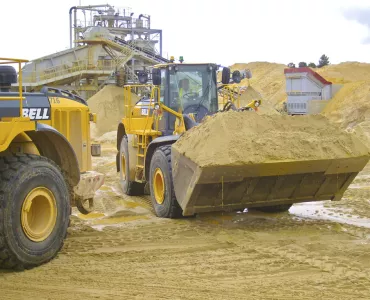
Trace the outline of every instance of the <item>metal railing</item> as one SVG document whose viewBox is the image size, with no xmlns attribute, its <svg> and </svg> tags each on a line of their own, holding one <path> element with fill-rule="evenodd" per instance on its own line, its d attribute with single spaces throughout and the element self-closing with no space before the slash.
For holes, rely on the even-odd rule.
<svg viewBox="0 0 370 300">
<path fill-rule="evenodd" d="M 237 106 L 240 107 L 240 97 L 242 93 L 243 89 L 244 88 L 233 84 L 228 84 L 226 85 L 222 85 L 218 92 L 219 92 L 219 95 L 222 96 L 222 104 L 224 105 L 229 101 L 233 102 L 233 103 L 237 102 Z"/>
<path fill-rule="evenodd" d="M 141 56 L 146 57 L 158 63 L 168 62 L 168 60 L 157 54 L 149 50 L 136 45 L 136 41 L 126 41 L 117 37 L 115 37 L 112 41 L 117 44 L 122 47 L 127 47 L 131 49 L 136 55 L 140 55 Z M 107 41 L 111 41 L 112 40 L 105 40 Z"/>
<path fill-rule="evenodd" d="M 7 64 L 18 64 L 19 84 L 18 90 L 19 94 L 19 96 L 4 96 L 0 97 L 0 101 L 19 100 L 20 104 L 19 113 L 19 117 L 23 117 L 23 101 L 26 97 L 23 97 L 23 89 L 22 91 L 23 86 L 22 85 L 23 77 L 21 64 L 29 61 L 27 60 L 22 59 L 6 58 L 0 58 L 0 65 Z"/>
<path fill-rule="evenodd" d="M 113 25 L 111 26 L 108 25 L 108 20 L 107 18 L 108 14 L 102 15 L 96 13 L 92 13 L 88 18 L 84 19 L 80 18 L 80 17 L 76 19 L 76 23 L 75 28 L 81 32 L 85 31 L 89 27 L 94 27 L 98 26 L 97 22 L 101 22 L 100 26 L 104 28 L 111 29 L 150 29 L 151 22 L 146 19 L 132 18 L 123 20 L 119 18 L 125 16 L 122 9 L 121 13 L 117 10 L 116 12 L 121 14 L 115 18 L 109 19 L 109 21 L 113 22 Z M 129 15 L 126 10 L 126 17 L 129 18 Z"/>
<path fill-rule="evenodd" d="M 48 68 L 41 71 L 24 72 L 24 76 L 25 80 L 29 83 L 43 81 L 47 80 L 54 79 L 65 76 L 70 75 L 76 72 L 91 71 L 91 70 L 104 71 L 110 71 L 114 69 L 116 65 L 113 60 L 97 60 L 97 64 L 93 64 L 88 60 L 77 60 L 79 61 L 74 61 L 72 66 L 64 64 L 59 65 Z"/>
</svg>

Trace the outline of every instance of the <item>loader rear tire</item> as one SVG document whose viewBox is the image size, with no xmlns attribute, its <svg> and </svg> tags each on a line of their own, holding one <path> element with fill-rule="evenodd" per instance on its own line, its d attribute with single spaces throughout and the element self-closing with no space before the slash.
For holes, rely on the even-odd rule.
<svg viewBox="0 0 370 300">
<path fill-rule="evenodd" d="M 152 157 L 150 167 L 150 191 L 152 204 L 157 216 L 163 218 L 178 218 L 182 216 L 182 210 L 177 201 L 174 190 L 172 174 L 171 155 L 171 145 L 165 145 L 157 148 Z"/>
<path fill-rule="evenodd" d="M 280 204 L 282 205 L 268 206 L 255 208 L 255 210 L 262 211 L 260 212 L 273 213 L 285 212 L 287 211 L 291 208 L 292 204 Z"/>
<path fill-rule="evenodd" d="M 124 135 L 121 141 L 119 158 L 120 164 L 120 182 L 123 193 L 130 196 L 136 196 L 144 194 L 144 184 L 133 181 L 130 181 L 130 161 L 128 141 L 128 136 Z M 134 159 L 136 158 L 131 158 Z"/>
<path fill-rule="evenodd" d="M 59 167 L 53 162 L 44 157 L 33 155 L 10 155 L 5 157 L 0 157 L 0 268 L 27 269 L 43 264 L 54 258 L 62 247 L 65 239 L 70 221 L 69 217 L 71 213 L 70 196 L 68 185 Z"/>
</svg>

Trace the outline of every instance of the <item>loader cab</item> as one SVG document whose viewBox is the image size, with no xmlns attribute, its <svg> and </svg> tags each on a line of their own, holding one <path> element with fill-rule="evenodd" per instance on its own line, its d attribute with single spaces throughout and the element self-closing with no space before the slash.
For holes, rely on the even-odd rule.
<svg viewBox="0 0 370 300">
<path fill-rule="evenodd" d="M 177 64 L 171 63 L 169 64 L 156 66 L 160 69 L 160 79 L 158 83 L 160 84 L 160 100 L 164 105 L 178 112 L 182 112 L 184 115 L 193 114 L 195 118 L 196 122 L 201 122 L 206 115 L 212 115 L 218 111 L 218 100 L 216 74 L 217 64 Z M 175 127 L 175 123 L 176 117 L 168 113 L 164 113 L 164 119 L 161 123 L 161 132 L 165 131 L 167 135 L 172 133 Z"/>
</svg>

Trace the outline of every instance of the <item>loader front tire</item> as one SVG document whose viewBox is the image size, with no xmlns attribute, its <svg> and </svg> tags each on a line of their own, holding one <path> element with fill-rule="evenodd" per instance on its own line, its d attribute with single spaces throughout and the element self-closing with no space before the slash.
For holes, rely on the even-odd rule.
<svg viewBox="0 0 370 300">
<path fill-rule="evenodd" d="M 123 193 L 130 196 L 136 196 L 144 194 L 144 184 L 130 180 L 130 159 L 136 159 L 136 157 L 130 157 L 129 153 L 128 138 L 125 134 L 121 140 L 119 157 L 120 161 L 120 182 Z"/>
<path fill-rule="evenodd" d="M 177 201 L 174 190 L 172 174 L 171 155 L 171 145 L 165 145 L 157 148 L 152 157 L 150 167 L 150 177 L 149 179 L 151 199 L 156 215 L 162 218 L 178 218 L 182 216 L 182 210 Z"/>
<path fill-rule="evenodd" d="M 54 258 L 62 247 L 66 236 L 71 214 L 70 195 L 68 185 L 59 167 L 53 162 L 44 157 L 33 155 L 10 155 L 5 157 L 0 157 L 0 268 L 28 269 L 45 263 Z"/>
<path fill-rule="evenodd" d="M 289 211 L 290 207 L 291 209 L 292 204 L 280 204 L 282 205 L 268 206 L 255 208 L 255 210 L 262 211 L 260 212 L 273 213 L 277 213 Z"/>
</svg>

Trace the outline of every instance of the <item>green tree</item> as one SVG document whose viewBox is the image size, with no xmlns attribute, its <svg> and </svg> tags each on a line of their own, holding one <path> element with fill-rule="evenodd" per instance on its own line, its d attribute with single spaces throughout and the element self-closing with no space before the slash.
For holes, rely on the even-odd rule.
<svg viewBox="0 0 370 300">
<path fill-rule="evenodd" d="M 315 63 L 311 62 L 310 62 L 308 66 L 308 67 L 312 68 L 316 68 L 317 67 Z"/>
<path fill-rule="evenodd" d="M 324 54 L 320 57 L 320 58 L 318 66 L 320 68 L 322 67 L 330 64 L 329 59 L 329 57 Z"/>
<path fill-rule="evenodd" d="M 307 63 L 305 62 L 299 62 L 299 66 L 300 68 L 303 67 L 307 67 Z"/>
</svg>

